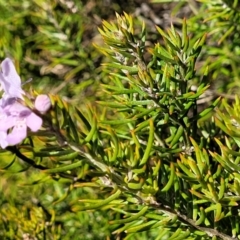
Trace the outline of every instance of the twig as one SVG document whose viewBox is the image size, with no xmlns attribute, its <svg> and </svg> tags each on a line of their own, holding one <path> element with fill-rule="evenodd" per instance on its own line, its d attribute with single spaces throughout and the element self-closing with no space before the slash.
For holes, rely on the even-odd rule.
<svg viewBox="0 0 240 240">
<path fill-rule="evenodd" d="M 197 225 L 195 222 L 195 221 L 183 214 L 178 211 L 171 209 L 169 206 L 161 204 L 156 202 L 152 202 L 152 206 L 157 209 L 164 210 L 162 211 L 169 213 L 167 214 L 172 214 L 178 217 L 179 220 L 186 223 L 192 227 L 206 233 L 209 237 L 217 236 L 223 240 L 237 240 L 237 238 L 230 237 L 230 236 L 220 232 L 218 230 L 206 227 L 202 227 Z M 145 200 L 143 199 L 142 199 L 143 201 Z"/>
<path fill-rule="evenodd" d="M 30 165 L 35 168 L 42 170 L 44 170 L 49 169 L 41 165 L 35 163 L 35 161 L 27 157 L 20 152 L 17 147 L 13 146 L 9 146 L 8 148 L 7 146 L 7 150 L 11 151 L 13 153 L 22 160 Z"/>
<path fill-rule="evenodd" d="M 187 222 L 188 224 L 197 229 L 201 231 L 206 233 L 207 235 L 211 237 L 215 236 L 219 237 L 223 240 L 237 240 L 237 238 L 233 238 L 225 234 L 220 232 L 215 229 L 204 227 L 203 227 L 196 225 L 195 221 L 182 214 L 178 211 L 177 210 L 175 214 L 179 217 L 177 218 L 181 219 L 183 221 Z"/>
</svg>

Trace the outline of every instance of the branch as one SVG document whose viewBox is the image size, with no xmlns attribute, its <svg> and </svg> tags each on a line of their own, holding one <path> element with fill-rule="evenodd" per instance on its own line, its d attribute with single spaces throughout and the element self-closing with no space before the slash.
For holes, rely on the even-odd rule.
<svg viewBox="0 0 240 240">
<path fill-rule="evenodd" d="M 15 154 L 15 155 L 19 158 L 33 167 L 41 170 L 44 170 L 49 169 L 41 165 L 35 163 L 35 161 L 27 157 L 20 152 L 16 146 L 10 146 L 6 148 L 8 150 Z"/>
<path fill-rule="evenodd" d="M 195 221 L 183 214 L 178 211 L 174 210 L 172 210 L 169 206 L 160 204 L 160 203 L 154 201 L 151 205 L 155 208 L 163 211 L 169 213 L 167 214 L 172 214 L 178 217 L 179 220 L 186 223 L 194 228 L 206 233 L 209 237 L 217 236 L 223 240 L 237 240 L 237 238 L 230 237 L 230 236 L 220 232 L 218 230 L 206 227 L 202 227 L 197 225 L 195 222 Z M 144 201 L 144 199 L 141 200 Z"/>
<path fill-rule="evenodd" d="M 182 214 L 178 211 L 175 212 L 175 213 L 178 217 L 181 220 L 186 222 L 193 227 L 201 231 L 205 232 L 208 236 L 212 237 L 215 236 L 219 237 L 223 240 L 237 240 L 237 238 L 233 238 L 225 234 L 220 232 L 215 229 L 205 227 L 201 227 L 197 225 L 196 225 L 195 221 Z"/>
</svg>

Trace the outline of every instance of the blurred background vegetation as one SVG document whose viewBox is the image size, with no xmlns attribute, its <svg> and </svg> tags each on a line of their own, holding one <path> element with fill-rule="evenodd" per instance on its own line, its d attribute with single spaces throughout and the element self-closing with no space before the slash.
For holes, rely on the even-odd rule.
<svg viewBox="0 0 240 240">
<path fill-rule="evenodd" d="M 105 94 L 101 89 L 101 83 L 109 81 L 108 72 L 101 64 L 111 60 L 96 49 L 93 44 L 102 46 L 104 44 L 98 30 L 102 25 L 102 20 L 115 21 L 115 12 L 121 13 L 126 12 L 134 16 L 136 26 L 140 25 L 143 20 L 147 27 L 147 36 L 146 47 L 154 46 L 156 42 L 161 42 L 157 34 L 156 25 L 164 29 L 168 28 L 171 24 L 180 29 L 183 18 L 187 19 L 189 31 L 193 33 L 196 39 L 206 33 L 208 38 L 201 54 L 198 69 L 200 73 L 208 64 L 208 80 L 211 84 L 207 98 L 212 100 L 221 95 L 231 100 L 234 94 L 238 94 L 240 85 L 239 76 L 240 49 L 239 22 L 240 16 L 237 1 L 196 1 L 192 0 L 180 1 L 172 1 L 110 0 L 89 1 L 69 0 L 0 0 L 0 56 L 1 60 L 8 56 L 12 58 L 23 81 L 33 78 L 32 82 L 26 84 L 25 89 L 33 89 L 40 93 L 49 93 L 58 94 L 65 100 L 74 105 L 85 106 L 89 103 L 94 104 L 96 100 L 105 98 Z M 0 164 L 1 169 L 0 182 L 0 239 L 117 239 L 110 234 L 115 229 L 107 223 L 117 217 L 107 210 L 88 212 L 79 212 L 69 208 L 68 202 L 74 202 L 80 198 L 89 199 L 104 197 L 104 193 L 92 190 L 92 188 L 74 188 L 73 179 L 63 180 L 60 176 L 50 177 L 44 176 L 40 170 L 31 168 L 22 162 L 9 169 L 9 156 L 6 152 L 6 159 L 3 155 Z M 131 235 L 129 239 L 155 239 L 158 234 L 155 230 Z M 123 239 L 125 235 L 120 235 L 118 239 Z M 147 53 L 145 59 L 151 58 Z M 8 167 L 8 171 L 4 170 Z"/>
</svg>

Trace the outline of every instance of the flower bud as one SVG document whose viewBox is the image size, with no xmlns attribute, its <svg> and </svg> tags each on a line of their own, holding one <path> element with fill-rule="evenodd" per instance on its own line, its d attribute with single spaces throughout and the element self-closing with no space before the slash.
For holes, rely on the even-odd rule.
<svg viewBox="0 0 240 240">
<path fill-rule="evenodd" d="M 51 102 L 49 97 L 47 95 L 41 94 L 43 95 L 38 95 L 36 99 L 35 100 L 35 106 L 36 110 L 37 110 L 41 113 L 43 114 L 49 110 L 51 106 Z"/>
</svg>

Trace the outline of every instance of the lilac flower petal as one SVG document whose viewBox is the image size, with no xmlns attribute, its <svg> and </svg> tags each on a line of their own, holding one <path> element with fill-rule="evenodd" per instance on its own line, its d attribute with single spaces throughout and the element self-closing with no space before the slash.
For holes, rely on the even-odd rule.
<svg viewBox="0 0 240 240">
<path fill-rule="evenodd" d="M 5 113 L 1 108 L 0 111 L 0 131 L 5 131 L 9 129 L 15 125 L 15 118 L 11 116 L 7 115 L 7 113 Z"/>
<path fill-rule="evenodd" d="M 8 145 L 8 143 L 6 139 L 7 135 L 8 134 L 4 131 L 0 131 L 0 145 L 2 149 L 5 149 Z"/>
<path fill-rule="evenodd" d="M 9 115 L 17 117 L 25 117 L 31 114 L 31 110 L 25 106 L 18 102 L 15 102 L 11 105 L 6 105 L 8 106 L 4 107 L 4 111 L 8 113 Z"/>
<path fill-rule="evenodd" d="M 32 112 L 30 109 L 25 109 L 27 110 L 24 110 L 19 113 L 19 117 L 21 118 L 25 118 L 29 116 Z"/>
<path fill-rule="evenodd" d="M 11 97 L 15 97 L 23 99 L 22 94 L 23 96 L 24 92 L 21 87 L 21 80 L 18 74 L 12 61 L 8 58 L 1 62 L 2 72 L 0 72 L 0 82 L 3 89 L 5 93 L 3 97 L 6 98 Z"/>
<path fill-rule="evenodd" d="M 34 113 L 33 112 L 27 117 L 26 118 L 26 125 L 34 132 L 38 131 L 41 128 L 42 124 L 42 119 Z"/>
<path fill-rule="evenodd" d="M 11 117 L 9 117 L 5 119 L 1 119 L 0 122 L 0 131 L 5 131 L 11 128 L 15 125 L 15 120 Z"/>
<path fill-rule="evenodd" d="M 12 131 L 12 132 L 7 135 L 6 139 L 9 145 L 14 145 L 18 144 L 23 140 L 26 138 L 27 134 L 27 127 L 25 121 L 21 121 L 17 123 L 14 127 Z"/>
<path fill-rule="evenodd" d="M 6 99 L 2 98 L 1 101 L 1 107 L 3 108 L 13 105 L 17 100 L 15 97 L 13 98 L 8 98 Z"/>
</svg>

